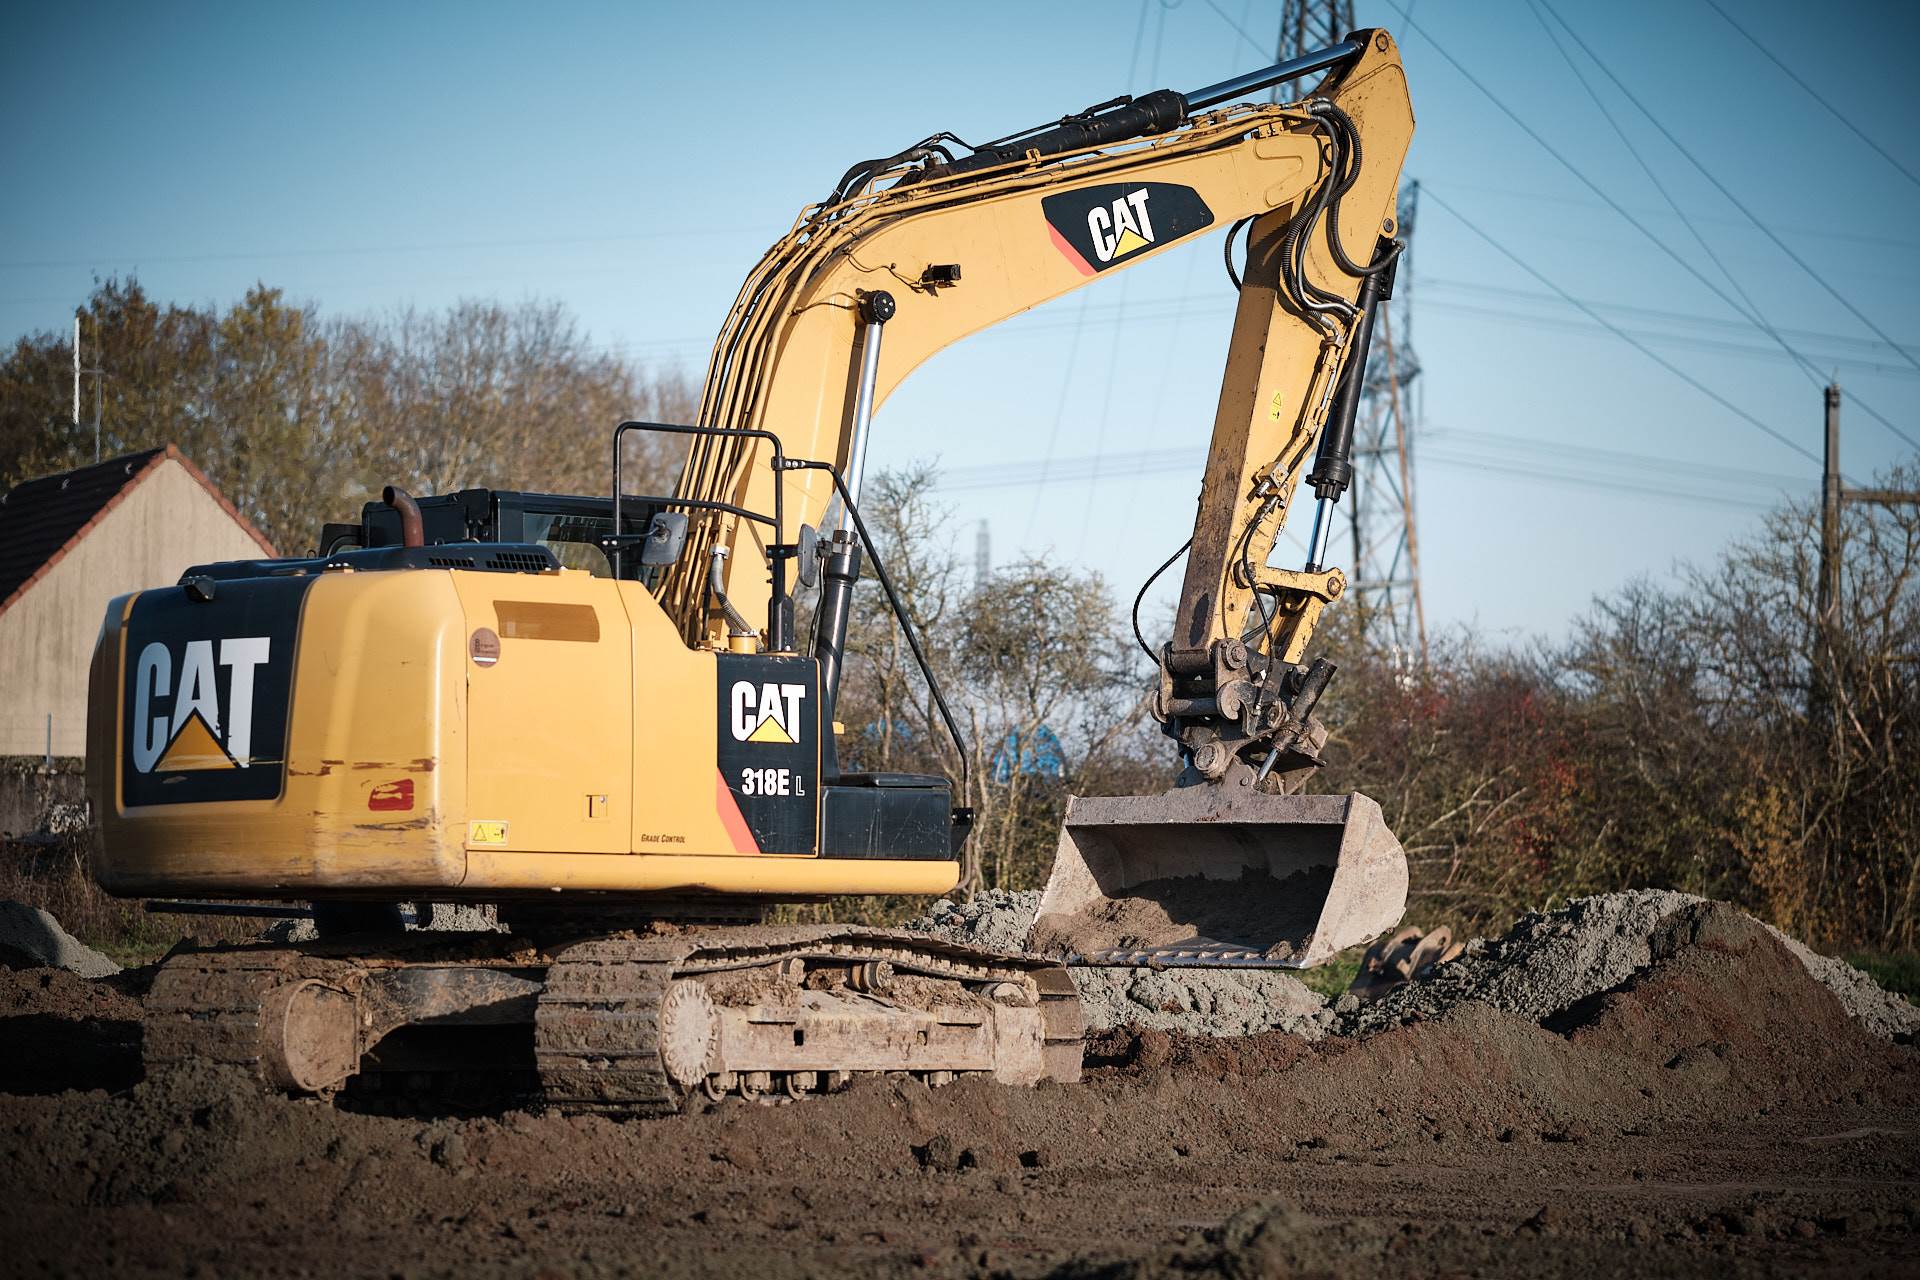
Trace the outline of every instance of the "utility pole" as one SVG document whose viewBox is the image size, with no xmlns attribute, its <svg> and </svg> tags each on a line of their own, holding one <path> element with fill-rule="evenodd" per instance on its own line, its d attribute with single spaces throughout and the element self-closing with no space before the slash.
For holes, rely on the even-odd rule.
<svg viewBox="0 0 1920 1280">
<path fill-rule="evenodd" d="M 1839 539 L 1843 485 L 1839 457 L 1840 445 L 1839 434 L 1841 390 L 1838 384 L 1829 384 L 1824 390 L 1824 451 L 1820 537 L 1820 568 L 1817 595 L 1817 611 L 1824 642 L 1831 653 L 1831 630 L 1839 597 L 1840 571 Z"/>
<path fill-rule="evenodd" d="M 1349 523 L 1349 593 L 1364 635 L 1416 664 L 1426 662 L 1426 634 L 1415 525 L 1413 431 L 1418 412 L 1420 366 L 1412 346 L 1413 231 L 1417 213 L 1419 183 L 1410 181 L 1400 195 L 1394 235 L 1408 244 L 1395 270 L 1394 298 L 1380 307 L 1355 430 L 1352 484 L 1342 504 Z M 1282 60 L 1336 43 L 1356 28 L 1352 0 L 1283 0 L 1278 55 Z"/>
<path fill-rule="evenodd" d="M 1836 743 L 1839 729 L 1840 637 L 1842 578 L 1842 515 L 1847 503 L 1886 506 L 1920 504 L 1920 490 L 1850 489 L 1845 486 L 1840 463 L 1840 427 L 1841 389 L 1837 383 L 1824 388 L 1825 434 L 1821 496 L 1819 563 L 1816 597 L 1816 650 L 1813 661 L 1810 718 L 1825 720 L 1831 714 Z"/>
</svg>

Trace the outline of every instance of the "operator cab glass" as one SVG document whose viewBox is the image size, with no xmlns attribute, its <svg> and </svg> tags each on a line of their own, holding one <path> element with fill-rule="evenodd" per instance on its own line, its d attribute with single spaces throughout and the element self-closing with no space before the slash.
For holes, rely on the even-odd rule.
<svg viewBox="0 0 1920 1280">
<path fill-rule="evenodd" d="M 471 542 L 545 545 L 563 567 L 585 571 L 597 577 L 613 577 L 611 561 L 599 542 L 614 531 L 611 497 L 533 493 L 480 488 L 418 498 L 425 541 L 429 546 Z M 365 503 L 359 525 L 328 525 L 322 535 L 323 554 L 349 546 L 397 546 L 403 541 L 399 513 L 382 502 Z M 659 507 L 657 500 L 628 496 L 622 501 L 621 522 L 629 535 L 645 535 Z M 627 554 L 621 576 L 656 591 L 665 576 L 665 566 L 642 565 L 638 554 Z"/>
</svg>

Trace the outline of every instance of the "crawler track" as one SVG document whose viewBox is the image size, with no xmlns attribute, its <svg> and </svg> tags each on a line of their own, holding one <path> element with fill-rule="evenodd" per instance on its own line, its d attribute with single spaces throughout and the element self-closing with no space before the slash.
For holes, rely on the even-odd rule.
<svg viewBox="0 0 1920 1280">
<path fill-rule="evenodd" d="M 330 1094 L 357 1071 L 377 1070 L 381 1037 L 402 1029 L 474 1025 L 529 1035 L 543 1100 L 564 1110 L 648 1114 L 677 1110 L 690 1094 L 794 1097 L 838 1087 L 859 1073 L 908 1072 L 936 1084 L 971 1073 L 1018 1083 L 1079 1079 L 1083 1019 L 1067 972 L 1041 959 L 980 952 L 917 934 L 832 926 L 778 928 L 721 926 L 651 934 L 625 933 L 532 946 L 500 936 L 411 935 L 385 948 L 354 952 L 347 943 L 233 948 L 183 952 L 163 965 L 149 997 L 145 1055 L 150 1069 L 214 1062 L 246 1068 L 271 1087 Z M 416 1052 L 412 1069 L 460 1070 L 458 1059 L 422 1066 Z"/>
</svg>

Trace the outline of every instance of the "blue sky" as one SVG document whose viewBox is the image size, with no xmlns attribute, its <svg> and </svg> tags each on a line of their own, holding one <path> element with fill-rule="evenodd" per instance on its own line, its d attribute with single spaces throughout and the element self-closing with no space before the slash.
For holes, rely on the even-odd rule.
<svg viewBox="0 0 1920 1280">
<path fill-rule="evenodd" d="M 823 5 L 13 5 L 0 20 L 0 91 L 9 197 L 0 203 L 0 338 L 64 326 L 96 274 L 133 272 L 159 298 L 226 305 L 259 279 L 334 313 L 475 297 L 562 299 L 604 347 L 696 372 L 742 276 L 771 241 L 852 162 L 940 130 L 990 137 L 1129 91 L 1196 88 L 1261 65 L 1279 15 L 1271 0 L 1121 0 L 1109 4 Z M 1359 19 L 1400 35 L 1420 127 L 1405 173 L 1426 191 L 1415 233 L 1412 336 L 1425 372 L 1415 457 L 1427 617 L 1499 637 L 1560 634 L 1596 593 L 1715 554 L 1781 494 L 1811 495 L 1818 468 L 1767 430 L 1819 455 L 1821 379 L 1835 373 L 1846 388 L 1845 467 L 1858 482 L 1910 452 L 1864 405 L 1920 440 L 1920 187 L 1838 122 L 1702 0 L 1415 2 L 1360 2 Z M 1039 552 L 1100 570 L 1126 595 L 1187 533 L 1233 306 L 1213 237 L 995 329 L 930 361 L 882 410 L 873 439 L 875 465 L 937 459 L 949 470 L 953 542 L 970 557 L 979 520 L 989 521 L 996 561 Z M 1735 19 L 1907 169 L 1920 172 L 1920 92 L 1903 64 L 1920 31 L 1914 6 L 1721 1 Z M 1814 378 L 1526 134 L 1465 76 L 1471 75 L 1636 221 L 1813 360 Z M 1819 279 L 1803 271 L 1687 163 L 1553 20 L 1552 11 Z M 1555 294 L 1575 297 L 1694 380 L 1694 387 Z M 1632 140 L 1623 144 L 1556 47 L 1552 30 Z"/>
</svg>

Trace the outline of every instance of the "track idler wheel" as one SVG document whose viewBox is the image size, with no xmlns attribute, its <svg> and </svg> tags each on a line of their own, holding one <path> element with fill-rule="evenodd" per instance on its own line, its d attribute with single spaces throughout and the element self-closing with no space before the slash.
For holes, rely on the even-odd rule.
<svg viewBox="0 0 1920 1280">
<path fill-rule="evenodd" d="M 355 1002 L 348 994 L 311 979 L 285 983 L 268 992 L 261 1005 L 261 1068 L 269 1080 L 285 1089 L 312 1094 L 326 1093 L 342 1085 L 359 1067 L 358 1031 Z"/>
<path fill-rule="evenodd" d="M 713 1001 L 704 986 L 694 981 L 677 981 L 672 984 L 662 1002 L 660 1030 L 660 1054 L 668 1075 L 683 1093 L 707 1080 L 718 1039 L 719 1025 Z"/>
</svg>

